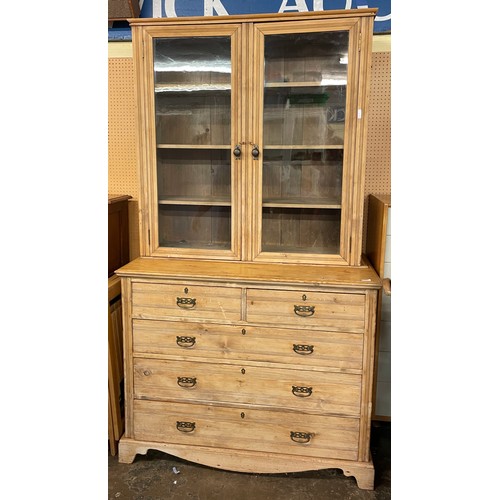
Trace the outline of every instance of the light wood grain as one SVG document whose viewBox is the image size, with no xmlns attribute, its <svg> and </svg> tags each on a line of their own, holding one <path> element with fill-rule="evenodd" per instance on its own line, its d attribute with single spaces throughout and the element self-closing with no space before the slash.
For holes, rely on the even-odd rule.
<svg viewBox="0 0 500 500">
<path fill-rule="evenodd" d="M 139 401 L 135 402 L 134 434 L 136 439 L 146 441 L 157 440 L 177 444 L 187 444 L 220 448 L 242 449 L 251 451 L 284 453 L 303 456 L 329 458 L 339 458 L 356 460 L 359 431 L 359 420 L 354 418 L 313 415 L 292 412 L 288 413 L 264 410 L 221 406 L 186 404 L 172 404 L 155 401 Z M 292 441 L 290 432 L 304 432 L 312 434 L 310 442 L 303 444 Z M 194 432 L 182 432 L 177 429 L 178 421 L 195 423 Z M 229 436 L 238 437 L 230 440 Z"/>
<path fill-rule="evenodd" d="M 296 455 L 288 455 L 274 452 L 268 453 L 222 448 L 218 448 L 216 453 L 209 447 L 157 442 L 158 441 L 139 441 L 125 438 L 120 441 L 120 447 L 119 462 L 124 463 L 132 463 L 136 454 L 145 455 L 149 449 L 153 449 L 177 456 L 193 462 L 221 469 L 250 473 L 282 473 L 331 468 L 342 470 L 346 476 L 355 476 L 359 488 L 373 490 L 374 486 L 374 467 L 371 459 L 367 462 L 360 462 L 330 458 L 307 457 Z"/>
<path fill-rule="evenodd" d="M 122 280 L 126 430 L 119 447 L 119 461 L 130 463 L 136 454 L 156 449 L 206 465 L 247 472 L 289 472 L 335 467 L 355 476 L 361 488 L 373 489 L 374 471 L 369 449 L 377 298 L 382 280 L 361 254 L 367 96 L 374 8 L 348 11 L 132 20 L 133 46 L 137 86 L 140 181 L 141 257 L 116 271 Z M 223 37 L 230 42 L 231 75 L 210 70 L 190 72 L 155 71 L 155 44 L 172 45 L 183 39 L 199 45 L 198 37 Z M 330 53 L 329 60 L 347 82 L 321 87 L 317 69 L 322 63 L 321 54 L 306 46 L 290 54 L 266 52 L 266 43 L 276 35 L 305 40 L 304 33 L 312 40 L 326 40 L 332 32 L 348 51 L 347 69 L 336 67 Z M 325 109 L 308 100 L 307 93 L 319 93 L 331 106 L 345 108 L 345 121 L 329 120 Z M 288 107 L 279 102 L 281 93 L 305 94 Z M 237 144 L 242 155 L 232 154 Z"/>
<path fill-rule="evenodd" d="M 332 414 L 359 417 L 360 407 L 360 391 L 361 379 L 360 375 L 311 371 L 303 370 L 299 372 L 291 367 L 286 369 L 238 363 L 214 363 L 143 358 L 135 356 L 134 365 L 134 391 L 137 399 L 223 403 L 266 407 L 271 408 L 278 407 L 282 410 L 296 410 L 302 413 L 319 414 Z M 188 379 L 179 383 L 179 377 Z"/>
<path fill-rule="evenodd" d="M 117 270 L 116 274 L 122 276 L 149 277 L 167 277 L 178 280 L 204 280 L 222 282 L 234 281 L 240 283 L 262 283 L 301 284 L 307 287 L 313 287 L 318 285 L 365 289 L 374 288 L 379 289 L 382 281 L 371 267 L 346 267 L 299 265 L 276 263 L 230 262 L 214 262 L 203 260 L 166 259 L 158 258 L 138 258 Z"/>
<path fill-rule="evenodd" d="M 133 323 L 134 331 L 133 350 L 138 355 L 153 355 L 168 356 L 172 359 L 191 360 L 247 361 L 271 363 L 282 366 L 292 365 L 298 370 L 302 369 L 338 371 L 361 374 L 363 335 L 349 333 L 311 330 L 307 327 L 303 329 L 287 329 L 263 326 L 237 325 L 167 321 L 136 320 Z"/>
</svg>

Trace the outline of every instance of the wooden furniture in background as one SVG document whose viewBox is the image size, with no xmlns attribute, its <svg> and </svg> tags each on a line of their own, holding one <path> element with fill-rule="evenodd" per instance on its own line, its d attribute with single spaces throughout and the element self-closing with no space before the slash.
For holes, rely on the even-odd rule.
<svg viewBox="0 0 500 500">
<path fill-rule="evenodd" d="M 376 271 L 383 281 L 383 288 L 379 293 L 376 335 L 374 389 L 373 398 L 375 402 L 373 409 L 373 419 L 380 420 L 390 420 L 391 416 L 391 302 L 390 298 L 391 290 L 391 274 L 390 270 L 391 254 L 390 250 L 391 240 L 391 195 L 369 195 L 368 202 L 368 211 L 366 253 Z"/>
<path fill-rule="evenodd" d="M 108 279 L 108 436 L 110 447 L 110 451 L 113 456 L 118 452 L 118 442 L 124 431 L 124 401 L 123 382 L 124 378 L 123 359 L 123 331 L 121 297 L 121 286 L 119 277 L 115 275 Z"/>
<path fill-rule="evenodd" d="M 373 489 L 374 470 L 369 451 L 377 295 L 382 283 L 362 255 L 363 191 L 367 125 L 367 104 L 374 9 L 270 15 L 131 20 L 138 104 L 138 135 L 140 175 L 140 257 L 115 272 L 122 278 L 124 325 L 126 426 L 119 450 L 120 462 L 131 462 L 137 454 L 153 448 L 211 466 L 246 472 L 286 472 L 334 467 L 356 477 L 360 488 Z"/>
<path fill-rule="evenodd" d="M 128 195 L 108 195 L 108 277 L 112 276 L 115 270 L 129 262 L 129 231 L 128 200 L 132 197 Z"/>
<path fill-rule="evenodd" d="M 128 18 L 139 17 L 140 13 L 140 9 L 139 0 L 108 0 L 108 20 L 111 21 L 127 20 Z"/>
<path fill-rule="evenodd" d="M 113 272 L 130 261 L 129 252 L 128 205 L 129 195 L 108 195 L 108 436 L 111 454 L 116 456 L 117 450 L 117 444 L 124 431 L 123 415 L 124 411 L 123 385 L 124 381 L 123 356 L 123 330 L 120 279 Z"/>
</svg>

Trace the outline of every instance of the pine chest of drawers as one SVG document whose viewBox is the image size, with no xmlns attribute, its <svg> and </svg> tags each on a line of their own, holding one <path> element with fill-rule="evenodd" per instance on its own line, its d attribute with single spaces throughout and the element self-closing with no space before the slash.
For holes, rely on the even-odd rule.
<svg viewBox="0 0 500 500">
<path fill-rule="evenodd" d="M 130 464 L 136 455 L 155 449 L 195 462 L 234 471 L 270 473 L 336 468 L 356 477 L 359 487 L 372 490 L 374 471 L 369 448 L 376 303 L 380 280 L 371 267 L 348 268 L 325 266 L 195 261 L 172 259 L 140 258 L 121 268 L 124 325 L 126 424 L 125 434 L 119 444 L 119 460 Z"/>
</svg>

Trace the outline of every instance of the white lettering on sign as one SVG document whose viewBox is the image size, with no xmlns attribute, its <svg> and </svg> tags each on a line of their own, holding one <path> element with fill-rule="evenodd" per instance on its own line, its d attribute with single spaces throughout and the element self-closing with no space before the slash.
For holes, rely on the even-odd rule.
<svg viewBox="0 0 500 500">
<path fill-rule="evenodd" d="M 165 9 L 166 17 L 177 17 L 177 15 L 175 9 L 175 0 L 164 0 L 164 5 Z"/>
<path fill-rule="evenodd" d="M 228 13 L 224 6 L 222 5 L 221 0 L 204 0 L 204 15 L 207 16 L 212 16 L 215 10 L 216 15 L 228 15 Z"/>
<path fill-rule="evenodd" d="M 161 2 L 161 0 L 153 0 L 152 5 L 152 16 L 156 18 L 157 17 L 162 17 Z"/>
<path fill-rule="evenodd" d="M 308 10 L 305 0 L 295 0 L 295 5 L 288 5 L 288 0 L 282 0 L 282 3 L 278 13 L 282 13 L 286 11 L 290 11 L 307 12 Z"/>
<path fill-rule="evenodd" d="M 151 0 L 152 4 L 152 17 L 162 17 L 162 5 L 164 9 L 166 17 L 178 17 L 175 8 L 176 0 Z M 203 0 L 204 4 L 204 16 L 223 15 L 229 15 L 228 11 L 222 3 L 222 0 Z M 282 0 L 280 8 L 278 12 L 281 13 L 289 11 L 302 12 L 306 12 L 309 10 L 306 4 L 306 0 Z M 313 11 L 324 11 L 324 0 L 313 0 Z M 377 15 L 374 21 L 389 21 L 391 18 L 391 13 L 384 15 Z M 352 0 L 345 0 L 345 10 L 352 9 Z M 141 9 L 145 0 L 140 0 L 139 2 Z M 360 5 L 356 8 L 367 8 L 367 5 Z"/>
</svg>

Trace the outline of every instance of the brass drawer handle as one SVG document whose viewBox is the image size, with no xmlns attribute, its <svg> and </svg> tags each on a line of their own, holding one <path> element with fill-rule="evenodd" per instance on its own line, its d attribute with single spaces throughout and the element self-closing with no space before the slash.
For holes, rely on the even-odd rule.
<svg viewBox="0 0 500 500">
<path fill-rule="evenodd" d="M 292 386 L 292 392 L 294 396 L 299 397 L 309 397 L 311 396 L 313 391 L 312 387 L 311 387 Z"/>
<path fill-rule="evenodd" d="M 177 297 L 177 306 L 181 308 L 188 309 L 193 308 L 196 304 L 196 298 L 185 298 Z"/>
<path fill-rule="evenodd" d="M 196 385 L 197 381 L 196 377 L 177 377 L 177 382 L 180 387 L 189 388 L 193 387 Z"/>
<path fill-rule="evenodd" d="M 293 351 L 298 354 L 303 355 L 307 355 L 312 354 L 314 350 L 314 346 L 313 345 L 293 344 Z"/>
<path fill-rule="evenodd" d="M 298 432 L 291 431 L 290 434 L 291 440 L 298 443 L 303 444 L 309 443 L 311 440 L 313 435 L 312 433 Z"/>
<path fill-rule="evenodd" d="M 312 316 L 314 314 L 315 310 L 315 306 L 304 306 L 294 305 L 294 311 L 296 315 L 304 317 Z"/>
<path fill-rule="evenodd" d="M 192 432 L 194 431 L 196 426 L 195 423 L 196 422 L 177 421 L 176 426 L 178 431 L 185 432 L 185 433 Z"/>
<path fill-rule="evenodd" d="M 177 336 L 176 339 L 176 343 L 181 347 L 192 347 L 196 342 L 196 337 L 184 336 Z"/>
</svg>

